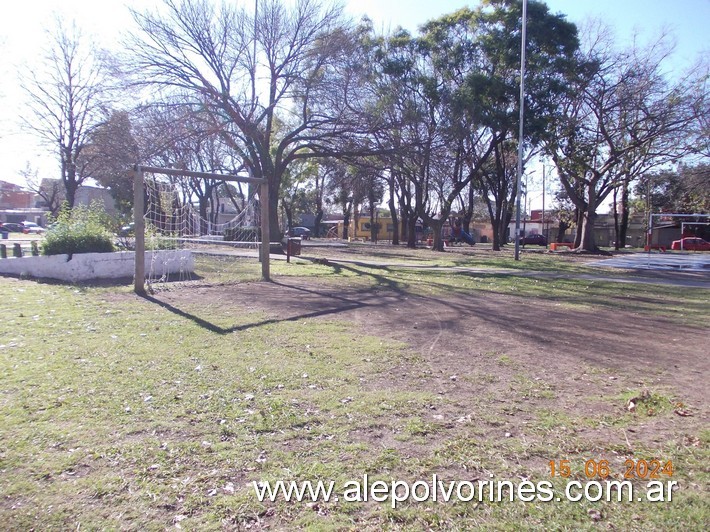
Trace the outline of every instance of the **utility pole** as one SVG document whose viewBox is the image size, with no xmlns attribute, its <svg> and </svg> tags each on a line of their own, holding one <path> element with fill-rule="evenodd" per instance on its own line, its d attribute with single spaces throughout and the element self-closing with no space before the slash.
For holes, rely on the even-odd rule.
<svg viewBox="0 0 710 532">
<path fill-rule="evenodd" d="M 546 242 L 549 240 L 548 233 L 545 227 L 545 166 L 543 162 L 542 171 L 542 184 L 543 188 L 542 193 L 542 232 Z M 547 243 L 546 246 L 547 248 Z"/>
<path fill-rule="evenodd" d="M 523 136 L 525 83 L 526 35 L 527 0 L 523 0 L 522 9 L 522 25 L 521 48 L 520 87 L 520 102 L 518 152 L 517 185 L 516 225 L 515 232 L 515 261 L 520 260 L 519 256 L 520 252 L 520 220 L 521 212 L 520 212 L 523 159 Z"/>
</svg>

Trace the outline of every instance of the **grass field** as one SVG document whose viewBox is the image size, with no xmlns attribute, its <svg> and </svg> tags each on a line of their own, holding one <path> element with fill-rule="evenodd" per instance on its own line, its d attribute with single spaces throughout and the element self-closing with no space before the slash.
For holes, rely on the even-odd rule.
<svg viewBox="0 0 710 532">
<path fill-rule="evenodd" d="M 3 529 L 253 530 L 274 529 L 541 529 L 701 530 L 710 522 L 708 402 L 704 395 L 709 290 L 594 281 L 577 277 L 591 271 L 582 261 L 532 253 L 516 264 L 508 255 L 437 254 L 359 247 L 341 251 L 314 251 L 330 260 L 319 263 L 273 263 L 274 284 L 254 283 L 261 271 L 255 261 L 200 257 L 195 282 L 157 285 L 149 298 L 134 296 L 129 285 L 71 286 L 0 277 L 0 412 L 0 517 Z M 334 481 L 338 491 L 352 481 L 430 481 L 435 473 L 443 482 L 501 480 L 516 483 L 549 481 L 555 490 L 552 501 L 399 502 L 314 502 L 258 501 L 253 481 Z M 673 464 L 673 470 L 657 471 L 660 480 L 678 482 L 670 502 L 557 502 L 569 480 L 586 481 L 585 462 L 608 460 L 611 480 L 623 480 L 626 460 Z M 632 484 L 640 496 L 651 474 L 637 469 Z M 550 461 L 557 467 L 570 464 L 570 478 L 550 477 Z M 626 336 L 608 329 L 623 322 Z M 536 318 L 515 319 L 516 312 Z"/>
</svg>

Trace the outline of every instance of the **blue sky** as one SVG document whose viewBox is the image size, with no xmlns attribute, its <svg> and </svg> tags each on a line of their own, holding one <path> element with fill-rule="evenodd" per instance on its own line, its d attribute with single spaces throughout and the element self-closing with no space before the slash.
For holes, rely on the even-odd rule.
<svg viewBox="0 0 710 532">
<path fill-rule="evenodd" d="M 120 33 L 132 22 L 126 5 L 141 9 L 155 4 L 156 0 L 21 0 L 5 4 L 0 22 L 0 180 L 23 183 L 19 173 L 28 162 L 48 174 L 55 173 L 56 164 L 43 148 L 37 146 L 33 138 L 18 130 L 19 116 L 22 106 L 22 94 L 18 89 L 17 68 L 33 68 L 41 54 L 46 38 L 44 30 L 51 22 L 53 13 L 57 12 L 69 19 L 75 18 L 86 34 L 93 35 L 103 46 L 114 47 Z M 701 52 L 710 53 L 710 41 L 707 26 L 710 19 L 710 0 L 677 0 L 673 2 L 653 0 L 547 0 L 552 11 L 566 14 L 571 22 L 580 23 L 590 16 L 599 18 L 614 28 L 621 43 L 637 32 L 643 41 L 652 38 L 665 28 L 675 36 L 677 47 L 675 62 L 680 67 L 690 64 Z M 457 0 L 351 0 L 345 4 L 348 12 L 357 18 L 367 13 L 379 29 L 386 30 L 400 25 L 413 31 L 423 22 L 465 6 L 476 6 L 477 2 L 468 3 Z M 254 0 L 246 0 L 250 6 Z"/>
</svg>

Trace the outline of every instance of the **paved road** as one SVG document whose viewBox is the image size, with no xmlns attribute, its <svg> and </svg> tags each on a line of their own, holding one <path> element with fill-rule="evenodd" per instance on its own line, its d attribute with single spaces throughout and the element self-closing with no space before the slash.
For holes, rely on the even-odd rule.
<svg viewBox="0 0 710 532">
<path fill-rule="evenodd" d="M 625 268 L 623 269 L 651 270 L 699 271 L 710 271 L 710 253 L 700 252 L 674 253 L 663 253 L 654 252 L 650 253 L 635 253 L 615 256 L 614 258 L 591 262 L 588 264 L 591 266 Z"/>
</svg>

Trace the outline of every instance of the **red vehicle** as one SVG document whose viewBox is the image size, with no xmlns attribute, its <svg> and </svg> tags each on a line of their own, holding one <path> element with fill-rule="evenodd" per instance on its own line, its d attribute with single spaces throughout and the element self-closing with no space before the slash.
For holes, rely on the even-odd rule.
<svg viewBox="0 0 710 532">
<path fill-rule="evenodd" d="M 695 237 L 687 237 L 680 240 L 673 241 L 671 247 L 672 250 L 703 251 L 710 251 L 710 243 L 701 238 Z"/>
</svg>

